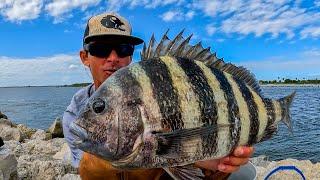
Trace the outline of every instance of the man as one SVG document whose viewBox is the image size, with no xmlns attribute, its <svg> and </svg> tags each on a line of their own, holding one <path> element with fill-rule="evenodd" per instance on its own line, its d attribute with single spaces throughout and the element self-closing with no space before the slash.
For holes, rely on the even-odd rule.
<svg viewBox="0 0 320 180">
<path fill-rule="evenodd" d="M 141 39 L 131 35 L 131 27 L 127 20 L 117 14 L 111 13 L 105 13 L 93 17 L 89 20 L 84 34 L 83 45 L 84 49 L 80 51 L 80 56 L 82 63 L 90 69 L 93 80 L 92 84 L 78 91 L 73 97 L 63 116 L 63 128 L 65 137 L 71 149 L 72 155 L 72 165 L 78 168 L 82 179 L 101 179 L 105 178 L 112 179 L 126 178 L 139 179 L 159 179 L 163 173 L 163 169 L 153 169 L 128 171 L 124 172 L 111 166 L 107 161 L 98 158 L 88 153 L 84 153 L 80 150 L 75 148 L 71 143 L 76 140 L 69 131 L 69 126 L 77 117 L 81 109 L 86 103 L 88 99 L 97 88 L 111 75 L 117 70 L 130 64 L 132 60 L 132 55 L 134 50 L 134 46 L 143 43 Z M 214 171 L 219 170 L 219 171 L 228 173 L 236 171 L 241 165 L 246 164 L 253 151 L 253 147 L 240 147 L 235 150 L 233 154 L 222 159 L 196 162 L 195 165 L 203 169 L 208 176 Z"/>
</svg>

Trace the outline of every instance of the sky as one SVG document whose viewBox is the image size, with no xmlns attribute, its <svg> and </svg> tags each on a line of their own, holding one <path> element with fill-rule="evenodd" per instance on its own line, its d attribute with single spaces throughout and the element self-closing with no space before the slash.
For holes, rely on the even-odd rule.
<svg viewBox="0 0 320 180">
<path fill-rule="evenodd" d="M 0 0 L 0 35 L 1 39 L 0 48 L 0 87 L 17 86 L 61 85 L 85 82 L 91 82 L 90 71 L 81 64 L 79 57 L 79 51 L 82 47 L 82 38 L 87 20 L 93 15 L 111 11 L 116 12 L 129 20 L 133 28 L 133 35 L 140 37 L 148 42 L 153 33 L 158 41 L 169 28 L 169 38 L 174 38 L 181 30 L 185 28 L 184 37 L 193 34 L 191 44 L 195 44 L 201 40 L 203 47 L 211 47 L 211 52 L 216 52 L 218 57 L 237 65 L 246 67 L 254 74 L 258 80 L 269 80 L 281 78 L 302 79 L 311 79 L 320 78 L 320 0 L 203 0 L 199 1 L 175 0 L 111 0 L 107 1 L 99 0 Z M 142 44 L 136 47 L 133 61 L 138 62 L 140 58 L 139 53 L 142 48 Z"/>
</svg>

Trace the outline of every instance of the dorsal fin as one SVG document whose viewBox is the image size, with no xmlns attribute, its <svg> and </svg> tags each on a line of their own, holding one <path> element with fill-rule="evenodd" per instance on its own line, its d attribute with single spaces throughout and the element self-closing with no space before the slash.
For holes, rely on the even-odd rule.
<svg viewBox="0 0 320 180">
<path fill-rule="evenodd" d="M 261 91 L 260 87 L 258 82 L 252 73 L 243 67 L 242 66 L 238 67 L 230 63 L 225 63 L 223 58 L 218 58 L 216 54 L 211 52 L 210 47 L 204 49 L 200 42 L 193 46 L 189 44 L 190 38 L 191 40 L 192 35 L 191 35 L 185 39 L 183 36 L 184 29 L 172 40 L 169 39 L 167 35 L 169 30 L 167 30 L 161 39 L 160 43 L 158 45 L 153 34 L 151 38 L 148 46 L 146 48 L 145 43 L 141 55 L 141 60 L 146 60 L 151 59 L 157 57 L 169 55 L 169 56 L 186 58 L 189 59 L 203 62 L 208 67 L 218 69 L 222 71 L 226 72 L 232 75 L 236 78 L 243 81 L 248 85 L 252 87 L 256 92 L 260 93 Z"/>
<path fill-rule="evenodd" d="M 232 75 L 236 78 L 243 81 L 248 85 L 252 87 L 254 90 L 260 94 L 261 94 L 261 91 L 260 86 L 254 75 L 250 71 L 245 68 L 241 66 L 235 66 L 235 65 L 230 63 L 226 63 L 221 59 L 220 59 L 216 61 L 208 67 L 213 68 L 219 69 Z"/>
</svg>

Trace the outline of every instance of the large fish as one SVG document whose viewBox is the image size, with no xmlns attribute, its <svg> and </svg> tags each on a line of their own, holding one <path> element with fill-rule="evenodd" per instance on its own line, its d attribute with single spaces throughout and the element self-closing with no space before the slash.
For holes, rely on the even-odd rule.
<svg viewBox="0 0 320 180">
<path fill-rule="evenodd" d="M 265 98 L 261 95 L 259 85 L 252 74 L 244 68 L 227 63 L 210 52 L 210 48 L 203 49 L 201 43 L 194 46 L 189 45 L 190 36 L 185 40 L 180 32 L 174 40 L 170 40 L 166 33 L 157 45 L 153 35 L 147 49 L 145 45 L 141 54 L 142 60 L 119 70 L 107 79 L 96 91 L 89 100 L 87 105 L 82 111 L 80 117 L 71 126 L 71 131 L 80 138 L 75 144 L 78 148 L 107 160 L 115 167 L 124 169 L 141 168 L 164 168 L 174 179 L 195 179 L 203 176 L 200 170 L 190 165 L 196 161 L 221 158 L 231 153 L 235 147 L 242 145 L 252 145 L 270 138 L 277 130 L 278 124 L 281 120 L 291 129 L 290 113 L 289 109 L 295 93 L 283 98 L 276 100 Z"/>
</svg>

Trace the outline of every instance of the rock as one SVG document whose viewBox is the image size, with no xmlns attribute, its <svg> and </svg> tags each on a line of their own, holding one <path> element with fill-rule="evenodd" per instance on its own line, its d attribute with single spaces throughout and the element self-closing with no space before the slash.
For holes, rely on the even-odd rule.
<svg viewBox="0 0 320 180">
<path fill-rule="evenodd" d="M 71 164 L 71 151 L 67 143 L 64 143 L 60 151 L 56 153 L 53 157 L 54 159 L 58 159 L 61 160 L 66 163 Z"/>
<path fill-rule="evenodd" d="M 17 127 L 17 129 L 19 129 L 22 135 L 22 138 L 25 139 L 30 139 L 33 134 L 38 130 L 36 129 L 30 128 L 26 126 L 23 124 L 18 124 Z"/>
<path fill-rule="evenodd" d="M 0 111 L 0 119 L 3 118 L 4 119 L 8 119 L 8 117 Z"/>
<path fill-rule="evenodd" d="M 47 131 L 48 132 L 52 134 L 52 138 L 62 138 L 64 137 L 63 132 L 63 130 L 61 120 L 58 116 L 53 123 Z"/>
<path fill-rule="evenodd" d="M 13 123 L 9 120 L 4 118 L 0 118 L 0 125 L 4 125 L 11 126 L 9 127 L 15 126 L 14 123 Z"/>
<path fill-rule="evenodd" d="M 11 150 L 5 145 L 1 147 L 0 148 L 0 179 L 17 179 L 17 161 L 15 156 Z"/>
<path fill-rule="evenodd" d="M 62 146 L 65 142 L 66 141 L 62 138 L 56 138 L 54 139 L 53 139 L 46 141 L 38 139 L 29 140 L 25 143 L 21 144 L 21 146 L 17 146 L 15 150 L 15 153 L 17 157 L 24 155 L 44 155 L 52 157 L 54 155 L 61 150 Z"/>
<path fill-rule="evenodd" d="M 22 137 L 21 133 L 16 127 L 10 120 L 4 119 L 0 119 L 0 135 L 3 139 L 5 141 L 14 140 L 18 141 L 22 141 Z"/>
<path fill-rule="evenodd" d="M 64 163 L 60 160 L 55 160 L 47 156 L 48 157 L 41 155 L 24 155 L 19 157 L 18 162 L 18 175 L 20 179 L 27 179 L 44 180 L 48 180 L 61 179 L 65 174 L 69 174 L 69 173 L 73 174 L 77 173 L 76 169 L 71 166 L 71 165 Z"/>
<path fill-rule="evenodd" d="M 3 139 L 0 137 L 0 149 L 4 144 Z"/>
<path fill-rule="evenodd" d="M 44 130 L 39 129 L 33 134 L 32 135 L 30 139 L 35 140 L 33 139 L 44 140 L 48 140 L 52 138 L 50 133 L 45 132 Z"/>
<path fill-rule="evenodd" d="M 15 157 L 18 157 L 16 151 L 16 149 L 18 149 L 22 147 L 21 143 L 18 141 L 11 140 L 9 141 L 5 141 L 5 144 L 8 148 L 9 149 L 13 152 L 15 152 L 13 153 L 17 156 Z"/>
<path fill-rule="evenodd" d="M 78 174 L 68 174 L 64 175 L 61 179 L 62 180 L 81 180 L 80 175 Z"/>
<path fill-rule="evenodd" d="M 319 171 L 320 167 L 320 163 L 314 164 L 309 160 L 308 160 L 307 160 L 286 159 L 286 160 L 277 161 L 273 161 L 263 164 L 259 164 L 262 166 L 257 166 L 257 162 L 255 165 L 256 165 L 257 175 L 257 179 L 265 179 L 265 178 L 271 171 L 280 166 L 294 166 L 299 169 L 303 173 L 307 180 L 308 179 L 320 179 L 320 173 Z M 275 173 L 269 178 L 270 180 L 283 179 L 301 179 L 301 177 L 296 171 L 290 170 L 280 170 Z"/>
</svg>

